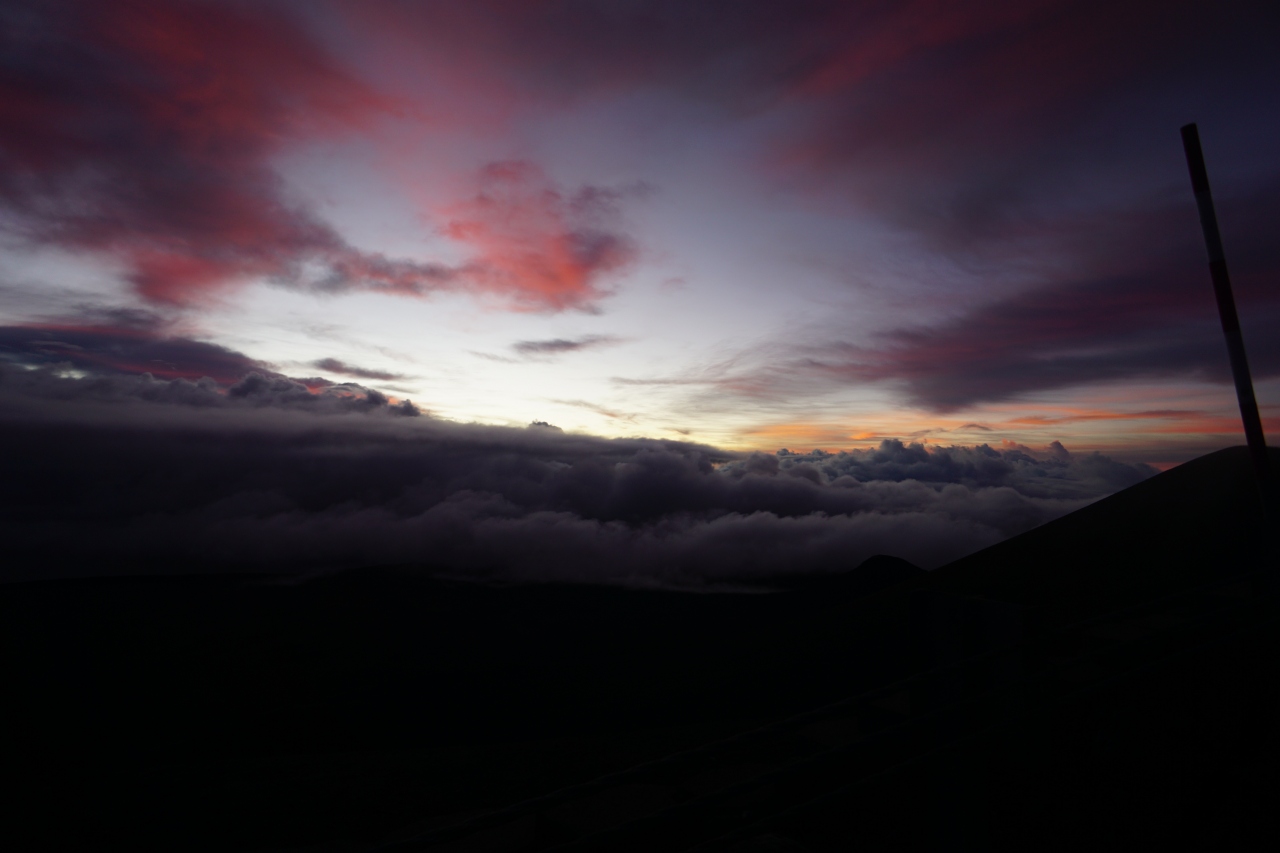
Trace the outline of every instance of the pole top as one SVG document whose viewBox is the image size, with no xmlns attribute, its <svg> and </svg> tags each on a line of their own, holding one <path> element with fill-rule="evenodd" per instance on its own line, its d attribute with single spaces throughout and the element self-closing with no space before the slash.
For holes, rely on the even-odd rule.
<svg viewBox="0 0 1280 853">
<path fill-rule="evenodd" d="M 1198 129 L 1194 122 L 1181 127 L 1181 133 L 1194 193 L 1198 194 L 1209 193 L 1209 185 Z"/>
</svg>

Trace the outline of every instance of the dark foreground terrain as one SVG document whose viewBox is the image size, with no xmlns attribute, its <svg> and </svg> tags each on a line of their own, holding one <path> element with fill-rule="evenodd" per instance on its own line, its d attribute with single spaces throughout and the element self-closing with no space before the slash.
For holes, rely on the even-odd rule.
<svg viewBox="0 0 1280 853">
<path fill-rule="evenodd" d="M 1048 525 L 927 574 L 889 558 L 773 594 L 701 595 L 562 586 L 500 588 L 437 582 L 405 568 L 352 572 L 299 583 L 273 577 L 216 575 L 27 582 L 0 588 L 6 817 L 0 829 L 4 849 L 262 850 L 544 850 L 1151 849 L 1189 843 L 1209 849 L 1249 849 L 1279 832 L 1280 666 L 1273 537 L 1264 531 L 1243 447 L 1198 459 Z"/>
</svg>

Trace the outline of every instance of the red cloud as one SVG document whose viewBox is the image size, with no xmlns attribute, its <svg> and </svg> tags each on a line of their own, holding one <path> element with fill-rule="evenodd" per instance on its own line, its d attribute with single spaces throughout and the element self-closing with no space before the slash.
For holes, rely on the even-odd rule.
<svg viewBox="0 0 1280 853">
<path fill-rule="evenodd" d="M 240 280 L 266 278 L 327 291 L 368 290 L 418 297 L 442 289 L 468 289 L 498 295 L 518 309 L 557 310 L 585 306 L 601 295 L 600 278 L 624 266 L 634 255 L 629 241 L 601 225 L 614 213 L 615 192 L 587 188 L 569 197 L 555 190 L 537 168 L 527 163 L 495 164 L 484 171 L 479 194 L 450 208 L 446 234 L 472 247 L 477 256 L 461 268 L 387 257 L 354 249 L 336 232 L 283 194 L 271 161 L 288 143 L 366 129 L 401 106 L 351 75 L 319 46 L 296 21 L 261 6 L 193 0 L 130 0 L 104 4 L 75 1 L 30 13 L 27 29 L 10 31 L 0 83 L 0 202 L 25 238 L 38 242 L 114 255 L 124 260 L 134 288 L 153 303 L 195 305 Z"/>
<path fill-rule="evenodd" d="M 603 276 L 620 270 L 634 260 L 635 252 L 630 240 L 606 227 L 616 214 L 617 192 L 587 186 L 568 198 L 553 187 L 539 168 L 525 161 L 492 163 L 482 171 L 480 193 L 443 211 L 450 217 L 443 233 L 471 247 L 478 253 L 465 272 L 473 286 L 508 298 L 517 308 L 558 310 L 586 306 L 603 294 L 599 284 Z"/>
<path fill-rule="evenodd" d="M 398 106 L 348 73 L 319 47 L 295 21 L 258 6 L 191 1 L 126 0 L 112 3 L 70 2 L 29 11 L 23 26 L 6 32 L 6 65 L 0 72 L 0 200 L 21 234 L 32 241 L 112 254 L 124 259 L 137 292 L 156 303 L 197 304 L 215 292 L 250 276 L 296 282 L 304 265 L 323 270 L 318 286 L 330 290 L 362 288 L 414 295 L 464 283 L 442 265 L 395 261 L 351 248 L 340 235 L 284 196 L 270 161 L 288 142 L 365 128 Z"/>
<path fill-rule="evenodd" d="M 391 105 L 336 66 L 289 20 L 233 4 L 131 0 L 109 4 L 71 3 L 54 7 L 15 39 L 3 90 L 19 95 L 0 105 L 0 155 L 10 176 L 0 187 L 4 203 L 18 212 L 27 236 L 71 248 L 105 251 L 125 258 L 138 291 L 153 301 L 172 303 L 197 302 L 212 289 L 246 275 L 283 275 L 306 254 L 343 252 L 343 242 L 326 227 L 282 201 L 268 162 L 285 141 L 298 135 L 361 125 Z"/>
</svg>

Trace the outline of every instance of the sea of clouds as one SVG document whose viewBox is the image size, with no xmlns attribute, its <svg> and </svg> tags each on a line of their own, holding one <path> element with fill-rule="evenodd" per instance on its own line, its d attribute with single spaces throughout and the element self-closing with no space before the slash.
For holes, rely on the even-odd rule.
<svg viewBox="0 0 1280 853">
<path fill-rule="evenodd" d="M 891 554 L 930 569 L 1041 524 L 1153 475 L 1155 470 L 1094 454 L 1074 454 L 1056 443 L 1041 452 L 1018 446 L 936 447 L 887 440 L 874 449 L 829 453 L 737 453 L 692 443 L 639 438 L 611 439 L 567 433 L 544 423 L 515 428 L 446 422 L 355 383 L 312 390 L 286 378 L 252 374 L 226 389 L 209 381 L 167 380 L 145 375 L 82 375 L 56 367 L 0 366 L 0 530 L 10 549 L 8 579 L 160 571 L 314 572 L 373 565 L 413 566 L 442 576 L 508 581 L 567 581 L 690 588 L 748 587 L 784 575 L 843 571 L 876 554 Z"/>
</svg>

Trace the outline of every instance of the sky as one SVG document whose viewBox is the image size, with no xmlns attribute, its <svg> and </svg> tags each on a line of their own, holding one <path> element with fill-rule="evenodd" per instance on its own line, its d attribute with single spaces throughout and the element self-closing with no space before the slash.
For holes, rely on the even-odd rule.
<svg viewBox="0 0 1280 853">
<path fill-rule="evenodd" d="M 1192 120 L 1200 127 L 1264 423 L 1272 442 L 1280 432 L 1280 61 L 1280 12 L 1267 2 L 826 2 L 570 0 L 509 2 L 52 0 L 0 3 L 0 384 L 13 430 L 60 423 L 92 447 L 110 431 L 169 423 L 167 435 L 304 434 L 312 421 L 376 457 L 398 443 L 476 443 L 540 463 L 636 465 L 645 453 L 704 460 L 719 487 L 796 472 L 822 495 L 843 475 L 867 484 L 873 457 L 992 453 L 1009 468 L 999 479 L 939 473 L 932 490 L 1010 488 L 1024 501 L 1091 500 L 1150 472 L 1243 440 L 1178 129 Z M 659 514 L 604 512 L 565 498 L 512 497 L 518 477 L 491 488 L 523 513 L 556 512 L 632 527 L 693 512 L 684 492 Z M 933 565 L 1067 510 L 1039 504 L 1013 528 L 960 513 L 980 534 L 938 534 L 916 560 Z M 863 518 L 845 503 L 755 504 L 725 497 L 697 509 L 740 519 Z M 66 446 L 46 446 L 22 477 L 65 475 Z M 1028 486 L 1024 460 L 1035 460 L 1040 481 L 1092 483 L 1065 496 Z M 141 444 L 127 452 L 142 469 L 161 465 Z M 467 477 L 439 495 L 485 492 Z M 1081 473 L 1081 460 L 1110 467 L 1108 476 Z"/>
</svg>

